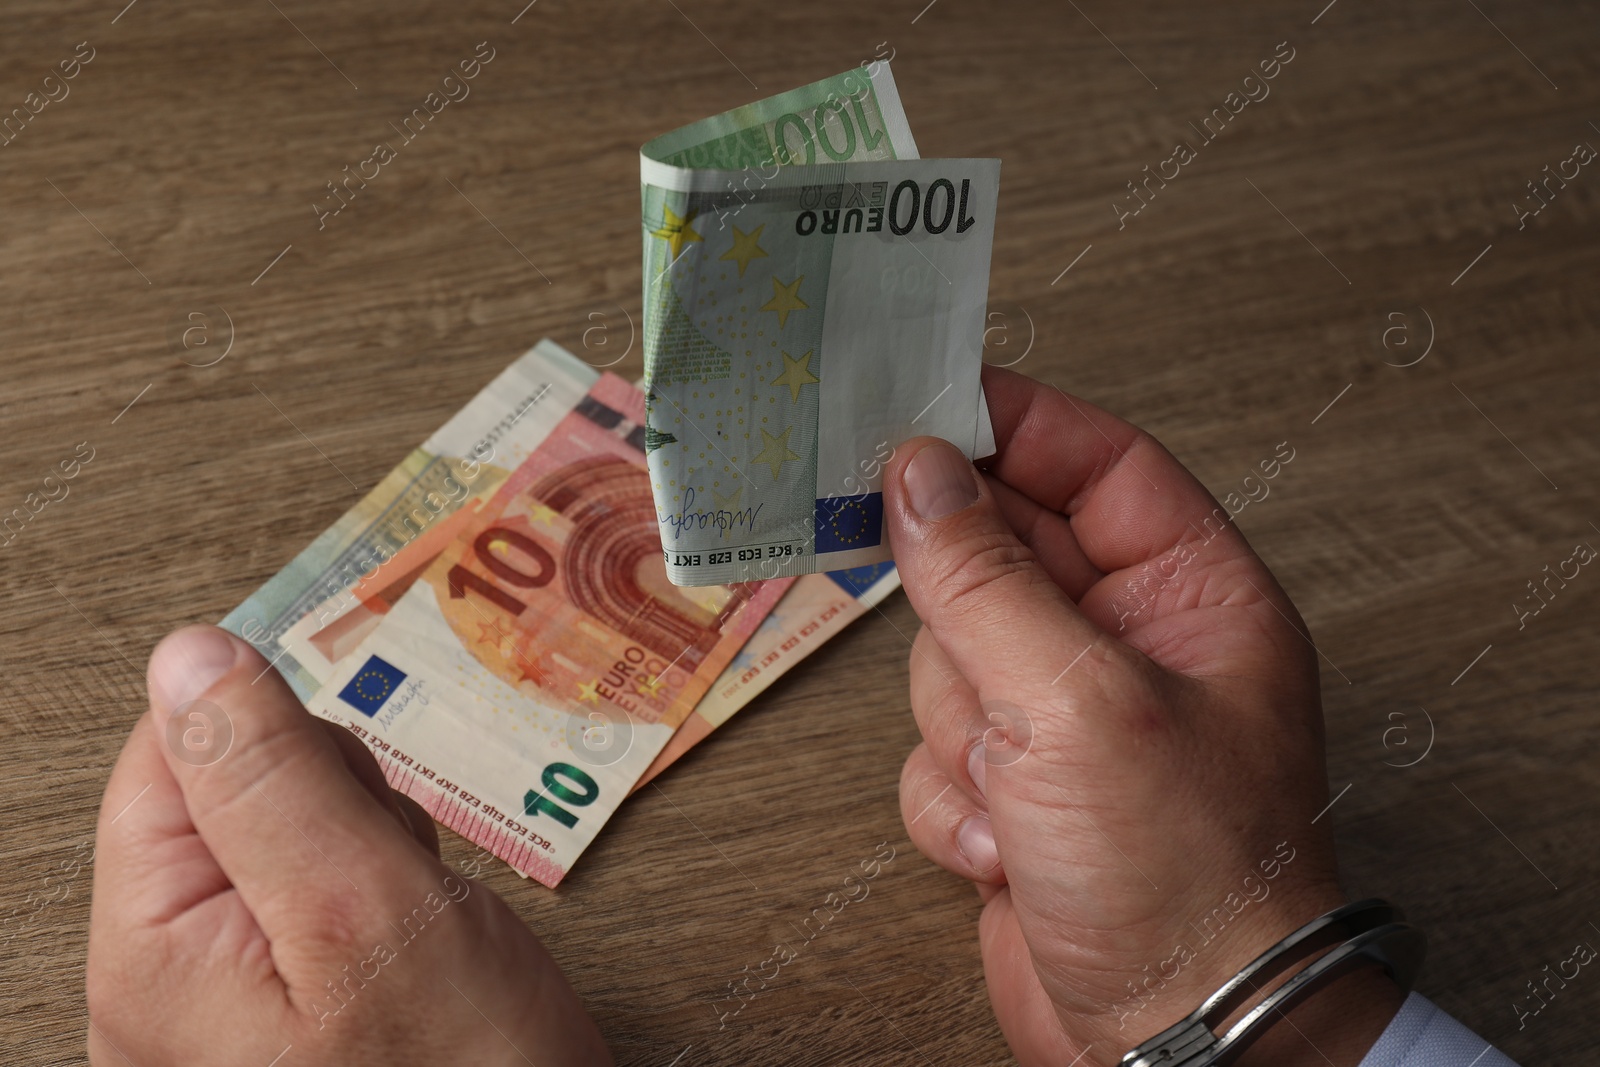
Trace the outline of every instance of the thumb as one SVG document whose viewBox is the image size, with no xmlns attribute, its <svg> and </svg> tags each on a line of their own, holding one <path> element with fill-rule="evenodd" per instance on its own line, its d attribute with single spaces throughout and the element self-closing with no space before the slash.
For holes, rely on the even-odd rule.
<svg viewBox="0 0 1600 1067">
<path fill-rule="evenodd" d="M 1080 671 L 1099 657 L 1084 655 L 1098 643 L 1112 640 L 1083 615 L 1006 522 L 994 493 L 976 469 L 955 447 L 939 439 L 923 437 L 910 440 L 887 466 L 884 477 L 885 519 L 896 564 L 913 607 L 956 667 L 980 693 L 1049 686 L 1070 667 Z"/>
<path fill-rule="evenodd" d="M 196 626 L 171 634 L 154 650 L 148 673 L 153 717 L 169 738 L 162 751 L 195 831 L 271 944 L 277 970 L 289 980 L 308 969 L 320 976 L 326 954 L 353 938 L 358 942 L 406 903 L 437 887 L 442 868 L 352 772 L 332 733 L 307 711 L 279 675 L 247 643 L 219 629 Z M 198 758 L 166 728 L 171 721 L 200 723 L 222 734 L 219 746 Z"/>
</svg>

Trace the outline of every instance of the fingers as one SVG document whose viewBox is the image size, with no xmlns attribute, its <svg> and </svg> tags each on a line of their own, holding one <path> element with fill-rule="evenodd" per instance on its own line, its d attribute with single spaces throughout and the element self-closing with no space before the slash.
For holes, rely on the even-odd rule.
<svg viewBox="0 0 1600 1067">
<path fill-rule="evenodd" d="M 170 770 L 162 751 L 167 742 L 157 719 L 146 714 L 136 723 L 111 773 L 104 792 L 97 825 L 92 923 L 97 943 L 116 930 L 161 923 L 228 888 L 229 881 L 195 833 L 179 783 Z"/>
<path fill-rule="evenodd" d="M 984 806 L 983 791 L 986 775 L 984 743 L 988 723 L 984 716 L 977 694 L 956 669 L 927 628 L 922 627 L 914 640 L 910 663 L 910 689 L 912 709 L 925 744 L 938 768 L 979 807 Z"/>
<path fill-rule="evenodd" d="M 1030 497 L 988 474 L 985 479 L 999 502 L 1002 514 L 1021 542 L 1031 550 L 1053 580 L 1076 602 L 1104 575 L 1087 559 L 1073 532 L 1069 517 L 1039 504 Z"/>
<path fill-rule="evenodd" d="M 380 806 L 391 813 L 401 827 L 437 858 L 440 854 L 439 841 L 434 821 L 415 801 L 390 787 L 370 750 L 347 728 L 337 723 L 317 719 L 316 721 L 331 737 L 350 771 Z"/>
<path fill-rule="evenodd" d="M 922 737 L 939 769 L 980 809 L 987 810 L 986 787 L 989 772 L 992 767 L 1007 767 L 1019 761 L 1031 745 L 1033 722 L 1019 707 L 999 698 L 985 704 L 952 663 L 927 628 L 922 627 L 914 640 L 910 663 L 910 691 L 912 708 Z"/>
<path fill-rule="evenodd" d="M 1080 1062 L 1091 1046 L 1080 1046 L 1067 1037 L 1053 1001 L 1041 982 L 1030 951 L 1021 931 L 1008 887 L 986 890 L 985 905 L 979 924 L 979 937 L 988 991 L 997 1020 L 1018 1062 L 1026 1064 L 1074 1064 Z"/>
<path fill-rule="evenodd" d="M 1006 880 L 988 816 L 939 768 L 925 743 L 913 750 L 902 771 L 900 790 L 902 816 L 913 843 L 930 860 L 952 873 L 974 881 L 999 885 Z"/>
<path fill-rule="evenodd" d="M 375 773 L 307 711 L 283 681 L 249 645 L 214 627 L 191 627 L 165 638 L 152 655 L 149 678 L 153 723 L 163 723 L 175 709 L 210 707 L 231 726 L 232 740 L 226 753 L 205 766 L 194 766 L 165 744 L 159 748 L 196 832 L 273 946 L 273 962 L 285 976 L 299 963 L 314 977 L 322 954 L 381 922 L 390 902 L 410 897 L 437 875 L 437 865 L 417 847 L 408 819 L 397 818 L 398 807 L 382 802 L 356 775 Z"/>
<path fill-rule="evenodd" d="M 400 826 L 410 834 L 412 826 L 398 804 L 398 794 L 391 789 L 371 753 L 350 730 L 339 724 L 315 718 L 314 723 L 330 737 L 349 771 L 378 804 L 392 815 Z"/>
<path fill-rule="evenodd" d="M 1288 598 L 1234 524 L 1233 517 L 1178 460 L 1145 432 L 1056 388 L 999 368 L 985 367 L 983 377 L 999 452 L 986 466 L 993 475 L 1046 510 L 1070 515 L 1070 531 L 1085 560 L 1105 576 L 1078 597 L 1080 612 L 1106 632 L 1124 637 L 1165 667 L 1185 673 L 1227 673 L 1241 666 L 1214 662 L 1215 642 L 1193 641 L 1195 633 L 1244 626 L 1273 634 L 1273 643 L 1290 647 L 1303 640 L 1304 627 Z M 1192 617 L 1191 625 L 1149 634 L 1148 628 L 1178 615 L 1218 607 L 1244 611 L 1249 617 L 1208 623 Z M 1259 467 L 1268 479 L 1295 456 L 1286 440 Z M 1229 508 L 1243 507 L 1229 494 Z"/>
<path fill-rule="evenodd" d="M 982 377 L 999 448 L 988 469 L 998 478 L 1047 509 L 1072 516 L 1072 531 L 1086 558 L 1105 574 L 1153 560 L 1183 543 L 1221 535 L 1223 556 L 1250 551 L 1227 513 L 1193 475 L 1152 437 L 1130 424 L 1056 388 L 1003 369 L 986 367 Z"/>
<path fill-rule="evenodd" d="M 414 839 L 436 859 L 441 859 L 440 841 L 435 821 L 416 801 L 404 794 L 391 791 Z"/>
<path fill-rule="evenodd" d="M 1008 525 L 995 494 L 961 453 L 948 443 L 931 438 L 915 438 L 901 448 L 884 472 L 885 518 L 896 562 L 912 605 L 953 663 L 979 693 L 1012 691 L 1018 682 L 1040 692 L 1105 634 L 1085 618 Z"/>
</svg>

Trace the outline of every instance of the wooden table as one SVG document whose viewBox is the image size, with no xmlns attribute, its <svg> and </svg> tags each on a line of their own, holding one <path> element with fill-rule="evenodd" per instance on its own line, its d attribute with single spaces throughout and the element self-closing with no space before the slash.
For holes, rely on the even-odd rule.
<svg viewBox="0 0 1600 1067">
<path fill-rule="evenodd" d="M 86 440 L 94 459 L 3 551 L 0 792 L 8 822 L 0 904 L 8 913 L 2 1060 L 20 1066 L 82 1062 L 86 866 L 104 777 L 143 701 L 142 664 L 157 638 L 182 623 L 221 618 L 504 365 L 545 334 L 580 352 L 640 321 L 637 147 L 651 135 L 895 50 L 895 72 L 923 152 L 1005 159 L 990 301 L 1010 346 L 991 354 L 1149 427 L 1222 496 L 1285 440 L 1297 457 L 1239 521 L 1308 617 L 1323 656 L 1334 822 L 1350 891 L 1402 901 L 1433 941 L 1421 988 L 1525 1063 L 1588 1063 L 1600 978 L 1584 974 L 1519 1030 L 1511 1002 L 1579 940 L 1600 946 L 1595 621 L 1600 575 L 1586 570 L 1520 629 L 1513 605 L 1581 540 L 1599 545 L 1596 245 L 1600 176 L 1591 165 L 1535 202 L 1525 186 L 1600 137 L 1592 9 L 1483 0 L 1205 5 L 910 2 L 759 5 L 712 0 L 610 4 L 259 2 L 18 3 L 0 35 L 0 105 L 9 113 L 64 59 L 94 57 L 0 151 L 0 507 L 10 510 Z M 617 816 L 558 893 L 496 868 L 488 879 L 550 943 L 626 1065 L 1009 1063 L 988 1006 L 974 934 L 978 898 L 909 847 L 896 806 L 898 767 L 916 738 L 904 687 L 913 612 L 899 595 L 781 683 Z M 759 999 L 721 1031 L 710 1004 L 883 841 L 899 849 L 884 875 Z M 453 105 L 322 230 L 314 204 L 483 40 L 496 56 Z M 233 348 L 213 367 L 186 366 L 171 324 L 206 323 L 220 355 L 228 330 Z M 1228 100 L 1260 62 L 1293 51 L 1260 101 Z M 1164 171 L 1180 138 L 1199 145 L 1194 158 L 1133 196 L 1127 183 Z M 447 859 L 472 852 L 447 833 Z"/>
</svg>

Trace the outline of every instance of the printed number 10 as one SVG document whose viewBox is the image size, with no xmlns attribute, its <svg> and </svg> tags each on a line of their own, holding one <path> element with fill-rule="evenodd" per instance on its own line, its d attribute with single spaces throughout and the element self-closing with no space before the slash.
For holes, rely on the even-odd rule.
<svg viewBox="0 0 1600 1067">
<path fill-rule="evenodd" d="M 546 767 L 541 776 L 542 784 L 548 793 L 576 807 L 586 806 L 594 802 L 599 793 L 599 786 L 587 773 L 569 763 L 557 762 Z M 569 828 L 573 828 L 578 820 L 575 815 L 536 790 L 529 790 L 524 797 L 524 814 L 531 816 L 540 813 L 548 815 Z"/>
</svg>

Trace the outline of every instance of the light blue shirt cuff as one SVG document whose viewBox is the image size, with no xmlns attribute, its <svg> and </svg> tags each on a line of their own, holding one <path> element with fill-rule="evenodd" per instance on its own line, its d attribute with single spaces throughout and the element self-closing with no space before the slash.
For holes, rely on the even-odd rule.
<svg viewBox="0 0 1600 1067">
<path fill-rule="evenodd" d="M 1513 1061 L 1417 992 L 1412 992 L 1389 1025 L 1361 1062 L 1360 1067 L 1518 1067 Z"/>
</svg>

